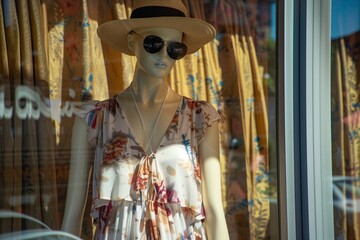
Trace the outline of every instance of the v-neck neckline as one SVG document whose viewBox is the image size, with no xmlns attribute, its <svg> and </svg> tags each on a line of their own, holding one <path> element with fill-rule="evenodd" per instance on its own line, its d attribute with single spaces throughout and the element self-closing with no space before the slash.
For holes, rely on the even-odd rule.
<svg viewBox="0 0 360 240">
<path fill-rule="evenodd" d="M 120 114 L 123 118 L 123 120 L 128 128 L 130 132 L 130 134 L 137 145 L 143 152 L 146 156 L 153 154 L 151 153 L 149 154 L 145 151 L 144 146 L 142 146 L 138 140 L 138 138 L 135 134 L 131 125 L 130 125 L 126 115 L 119 101 L 118 95 L 116 95 L 115 98 L 116 101 L 118 106 L 117 108 Z M 181 96 L 180 100 L 176 109 L 170 121 L 167 125 L 167 129 L 166 127 L 165 130 L 162 134 L 162 136 L 158 145 L 154 149 L 153 147 L 154 151 L 153 153 L 156 153 L 161 146 L 164 140 L 166 133 L 169 129 L 171 126 L 172 121 L 173 123 L 173 119 L 179 115 L 179 113 L 183 104 L 184 98 L 184 96 Z"/>
</svg>

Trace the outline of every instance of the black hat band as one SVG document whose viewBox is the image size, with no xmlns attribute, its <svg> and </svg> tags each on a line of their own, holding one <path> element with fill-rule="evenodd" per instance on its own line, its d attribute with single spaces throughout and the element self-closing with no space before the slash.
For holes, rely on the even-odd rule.
<svg viewBox="0 0 360 240">
<path fill-rule="evenodd" d="M 186 17 L 184 13 L 181 11 L 180 10 L 168 7 L 154 6 L 147 6 L 149 7 L 144 7 L 138 8 L 132 11 L 130 18 L 130 19 L 141 18 L 163 17 Z"/>
</svg>

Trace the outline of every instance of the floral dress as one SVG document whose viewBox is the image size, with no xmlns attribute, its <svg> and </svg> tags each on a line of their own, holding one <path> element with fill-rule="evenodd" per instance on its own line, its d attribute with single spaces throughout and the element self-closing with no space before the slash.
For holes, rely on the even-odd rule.
<svg viewBox="0 0 360 240">
<path fill-rule="evenodd" d="M 101 102 L 93 101 L 84 105 L 80 111 L 80 115 L 88 124 L 88 136 L 89 142 L 94 151 L 92 202 L 91 215 L 97 225 L 94 239 L 206 239 L 203 223 L 205 216 L 202 202 L 200 165 L 198 155 L 198 145 L 204 138 L 206 128 L 211 126 L 212 122 L 220 119 L 217 111 L 207 102 L 193 100 L 183 97 L 159 146 L 155 153 L 147 155 L 137 141 L 115 95 L 115 97 Z"/>
</svg>

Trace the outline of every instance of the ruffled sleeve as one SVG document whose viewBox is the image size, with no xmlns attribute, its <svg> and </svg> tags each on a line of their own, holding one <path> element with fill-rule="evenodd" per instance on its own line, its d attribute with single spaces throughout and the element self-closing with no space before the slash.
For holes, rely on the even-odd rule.
<svg viewBox="0 0 360 240">
<path fill-rule="evenodd" d="M 209 103 L 205 101 L 196 101 L 195 114 L 195 134 L 198 144 L 202 142 L 204 139 L 206 134 L 206 130 L 207 128 L 212 126 L 213 121 L 218 121 L 220 120 L 220 116 L 216 109 Z"/>
<path fill-rule="evenodd" d="M 83 104 L 82 105 L 80 109 L 76 112 L 76 115 L 82 119 L 85 120 L 88 126 L 88 140 L 92 148 L 96 147 L 97 139 L 99 134 L 99 130 L 101 125 L 102 113 L 102 111 L 100 107 L 98 107 L 99 103 L 99 101 L 90 101 Z"/>
</svg>

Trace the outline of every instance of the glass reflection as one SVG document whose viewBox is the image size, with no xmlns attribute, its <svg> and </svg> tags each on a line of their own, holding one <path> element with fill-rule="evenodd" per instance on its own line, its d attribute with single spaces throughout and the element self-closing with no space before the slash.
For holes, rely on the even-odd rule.
<svg viewBox="0 0 360 240">
<path fill-rule="evenodd" d="M 70 156 L 69 151 L 75 109 L 82 102 L 92 99 L 102 100 L 111 97 L 128 85 L 133 71 L 133 59 L 113 51 L 101 43 L 96 34 L 97 26 L 103 22 L 118 18 L 128 18 L 127 13 L 131 7 L 131 1 L 94 1 L 66 0 L 62 1 L 48 0 L 40 4 L 36 1 L 18 1 L 3 1 L 0 5 L 0 174 L 0 194 L 0 208 L 28 215 L 41 221 L 52 229 L 59 229 L 64 213 Z M 192 16 L 213 23 L 217 30 L 217 40 L 191 57 L 179 61 L 174 75 L 169 76 L 169 81 L 173 89 L 186 96 L 211 102 L 223 116 L 222 137 L 221 143 L 223 179 L 223 198 L 231 239 L 278 239 L 277 193 L 276 110 L 276 4 L 276 0 L 249 0 L 191 1 L 183 0 Z M 30 229 L 35 225 L 20 220 L 4 221 L 0 220 L 1 233 Z M 91 238 L 92 224 L 89 216 L 90 196 L 81 238 Z"/>
<path fill-rule="evenodd" d="M 360 239 L 360 149 L 360 2 L 356 0 L 348 0 L 344 1 L 336 0 L 332 0 L 332 30 L 331 69 L 332 90 L 331 94 L 332 114 L 332 149 L 333 181 L 334 221 L 335 239 Z"/>
</svg>

